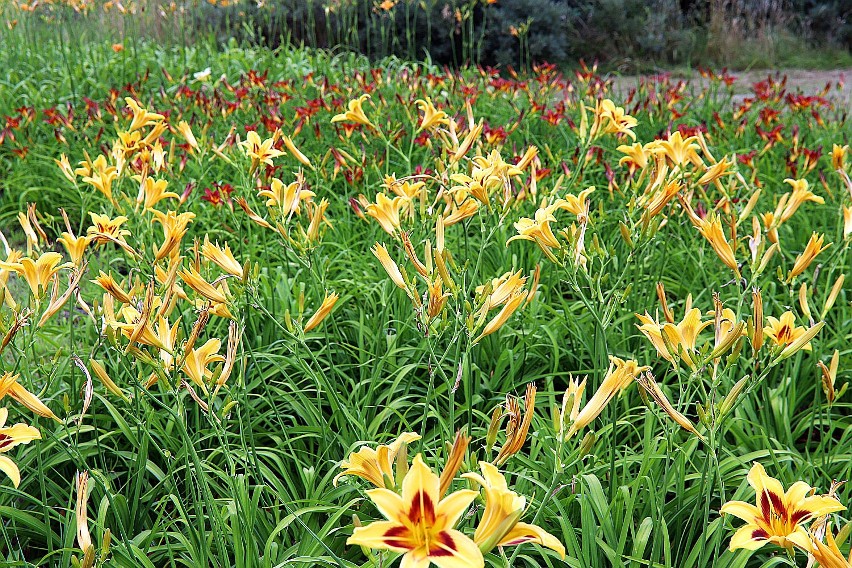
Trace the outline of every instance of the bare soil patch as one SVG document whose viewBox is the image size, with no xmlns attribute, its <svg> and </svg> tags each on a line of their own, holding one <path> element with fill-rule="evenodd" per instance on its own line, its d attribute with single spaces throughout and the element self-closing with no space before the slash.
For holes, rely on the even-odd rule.
<svg viewBox="0 0 852 568">
<path fill-rule="evenodd" d="M 833 70 L 805 70 L 793 69 L 787 70 L 730 72 L 736 79 L 732 86 L 736 101 L 751 93 L 753 84 L 763 80 L 770 76 L 778 80 L 787 76 L 787 91 L 793 93 L 800 92 L 806 95 L 812 95 L 822 92 L 827 83 L 831 85 L 829 96 L 836 101 L 852 105 L 852 68 Z M 620 93 L 625 93 L 638 85 L 640 79 L 653 80 L 655 76 L 614 76 L 614 91 Z M 701 88 L 710 82 L 696 72 L 688 74 L 674 72 L 670 76 L 675 79 L 687 79 L 694 87 Z"/>
</svg>

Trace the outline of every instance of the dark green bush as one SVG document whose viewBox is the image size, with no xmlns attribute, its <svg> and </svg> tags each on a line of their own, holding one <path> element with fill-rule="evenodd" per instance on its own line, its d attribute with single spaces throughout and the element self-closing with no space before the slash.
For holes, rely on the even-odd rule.
<svg viewBox="0 0 852 568">
<path fill-rule="evenodd" d="M 397 0 L 388 10 L 380 0 L 241 0 L 226 8 L 204 4 L 195 22 L 201 31 L 215 34 L 221 42 L 232 38 L 273 47 L 285 43 L 337 50 L 353 50 L 376 58 L 394 55 L 410 59 L 430 58 L 435 63 L 457 65 L 468 63 L 523 66 L 536 61 L 562 63 L 581 59 L 601 61 L 608 68 L 635 71 L 659 64 L 717 64 L 740 60 L 758 50 L 770 66 L 795 42 L 797 52 L 813 47 L 847 50 L 852 46 L 852 4 L 847 0 L 499 0 Z"/>
</svg>

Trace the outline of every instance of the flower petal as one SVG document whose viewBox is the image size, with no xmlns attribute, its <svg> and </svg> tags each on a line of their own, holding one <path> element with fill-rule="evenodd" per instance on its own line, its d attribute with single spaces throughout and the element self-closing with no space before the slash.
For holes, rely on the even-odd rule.
<svg viewBox="0 0 852 568">
<path fill-rule="evenodd" d="M 730 550 L 743 549 L 752 550 L 756 550 L 765 545 L 768 541 L 768 534 L 756 525 L 748 524 L 738 530 L 731 539 L 729 546 Z"/>
<path fill-rule="evenodd" d="M 0 455 L 0 471 L 6 473 L 11 480 L 16 489 L 19 485 L 21 479 L 19 470 L 16 464 L 11 459 L 6 456 Z"/>
<path fill-rule="evenodd" d="M 415 544 L 410 531 L 405 527 L 395 522 L 389 521 L 376 521 L 367 526 L 355 528 L 352 535 L 346 541 L 346 545 L 359 545 L 374 549 L 382 549 L 400 553 L 410 551 Z"/>
<path fill-rule="evenodd" d="M 760 516 L 760 512 L 756 506 L 742 501 L 730 501 L 732 502 L 725 503 L 720 510 L 720 513 L 725 514 L 730 514 L 749 523 L 753 523 L 756 518 Z"/>
<path fill-rule="evenodd" d="M 406 515 L 406 504 L 398 494 L 388 489 L 381 488 L 366 491 L 366 493 L 386 519 L 393 521 L 397 521 Z"/>
<path fill-rule="evenodd" d="M 484 559 L 482 553 L 474 542 L 467 536 L 456 530 L 449 530 L 440 532 L 437 542 L 433 542 L 429 554 L 429 560 L 440 568 L 484 568 Z"/>
<path fill-rule="evenodd" d="M 445 525 L 448 529 L 454 527 L 458 520 L 480 493 L 478 491 L 468 490 L 459 490 L 449 495 L 440 502 L 438 506 L 438 515 L 445 517 Z"/>
<path fill-rule="evenodd" d="M 561 542 L 554 536 L 536 525 L 518 522 L 513 529 L 509 531 L 497 545 L 500 546 L 507 546 L 516 545 L 528 542 L 533 542 L 556 551 L 563 560 L 565 557 L 565 549 Z"/>
</svg>

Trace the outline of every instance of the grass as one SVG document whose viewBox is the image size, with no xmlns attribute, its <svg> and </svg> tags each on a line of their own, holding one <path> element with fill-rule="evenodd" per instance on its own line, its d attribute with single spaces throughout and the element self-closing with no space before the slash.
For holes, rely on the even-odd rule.
<svg viewBox="0 0 852 568">
<path fill-rule="evenodd" d="M 396 556 L 346 543 L 355 528 L 383 517 L 365 492 L 371 484 L 352 476 L 333 483 L 350 452 L 391 442 L 403 432 L 418 432 L 398 470 L 419 453 L 436 473 L 451 459 L 450 445 L 459 430 L 471 436 L 457 473 L 477 472 L 479 460 L 494 461 L 513 431 L 489 428 L 495 408 L 531 405 L 528 433 L 500 469 L 529 506 L 522 520 L 541 526 L 563 544 L 566 558 L 534 543 L 485 551 L 488 566 L 804 566 L 806 555 L 769 544 L 755 552 L 727 549 L 731 536 L 744 523 L 718 511 L 727 500 L 755 500 L 745 476 L 756 461 L 786 487 L 801 480 L 826 494 L 833 480 L 850 479 L 850 401 L 847 393 L 828 404 L 817 365 L 839 351 L 836 392 L 848 381 L 850 294 L 842 286 L 831 309 L 823 309 L 833 285 L 851 266 L 841 207 L 850 205 L 850 191 L 832 163 L 831 145 L 850 143 L 845 109 L 826 98 L 797 99 L 772 80 L 744 107 L 718 76 L 686 98 L 675 80 L 646 85 L 617 103 L 639 122 L 622 133 L 590 132 L 596 101 L 609 95 L 606 79 L 591 72 L 565 76 L 546 66 L 518 78 L 497 77 L 475 68 L 453 71 L 389 58 L 376 65 L 354 55 L 200 42 L 174 48 L 127 34 L 119 52 L 88 28 L 53 30 L 23 21 L 3 36 L 0 116 L 8 116 L 0 157 L 0 226 L 11 247 L 35 258 L 52 250 L 71 258 L 56 240 L 64 230 L 85 236 L 93 213 L 126 217 L 128 253 L 113 242 L 89 243 L 81 264 L 60 269 L 37 301 L 16 268 L 2 268 L 12 300 L 0 307 L 0 332 L 11 339 L 0 354 L 0 368 L 41 399 L 59 419 L 38 416 L 7 395 L 8 422 L 35 425 L 42 437 L 4 452 L 21 469 L 21 484 L 0 484 L 0 554 L 5 565 L 206 566 L 390 566 Z M 715 292 L 744 328 L 713 363 L 714 325 L 701 332 L 695 350 L 669 363 L 639 329 L 636 314 L 663 314 L 657 283 L 678 323 L 691 304 L 712 323 Z M 67 179 L 54 161 L 65 155 L 73 166 L 100 155 L 115 166 L 114 142 L 132 123 L 125 96 L 163 115 L 164 166 L 156 173 L 152 154 L 119 145 L 125 164 L 107 196 L 77 174 Z M 608 377 L 610 355 L 649 366 L 664 395 L 698 432 L 684 430 L 633 380 L 575 435 L 567 438 L 573 399 L 562 400 L 573 378 L 588 377 L 582 408 Z M 631 173 L 618 146 L 631 143 L 630 130 L 643 145 L 701 132 L 708 149 L 695 149 L 705 164 L 729 156 L 731 173 L 719 182 L 699 183 L 706 166 L 651 163 Z M 161 314 L 176 331 L 172 355 L 179 360 L 215 339 L 226 362 L 210 360 L 199 380 L 134 334 L 133 306 L 144 313 L 147 286 L 168 306 Z M 824 322 L 808 349 L 783 358 L 770 336 L 755 350 L 753 288 L 759 288 L 766 317 L 791 312 L 802 331 Z M 159 201 L 152 209 L 195 214 L 171 255 L 156 260 L 165 230 L 136 200 L 142 171 L 184 198 Z M 748 247 L 754 215 L 771 212 L 791 189 L 784 178 L 805 179 L 824 203 L 806 202 L 780 226 L 759 224 L 757 263 Z M 588 202 L 551 211 L 558 248 L 515 239 L 518 221 L 595 185 Z M 691 222 L 687 208 L 719 215 L 736 259 L 741 282 Z M 277 177 L 287 187 L 300 173 L 313 196 L 292 213 L 257 194 Z M 504 307 L 482 307 L 507 270 L 527 279 L 508 295 L 521 303 L 491 334 L 479 337 Z M 380 192 L 395 196 L 391 175 L 424 185 L 390 207 L 401 216 L 391 235 L 374 218 Z M 191 277 L 158 278 L 176 264 L 194 266 L 227 297 L 228 318 Z M 252 128 L 285 153 L 258 167 L 241 144 Z M 787 278 L 814 231 L 833 244 L 790 283 Z M 420 135 L 417 100 L 428 98 L 453 119 Z M 242 270 L 232 274 L 200 253 L 204 240 L 229 246 Z M 502 176 L 479 200 L 458 174 L 474 174 L 474 162 Z M 61 294 L 80 271 L 79 290 L 41 325 L 54 279 Z M 658 212 L 648 213 L 649 199 L 662 195 L 649 181 L 656 173 L 681 187 Z M 365 91 L 364 113 L 375 126 L 330 121 Z M 400 290 L 370 250 L 381 242 L 406 275 Z M 28 240 L 17 219 L 29 202 L 46 236 Z M 75 473 L 89 471 L 88 511 L 78 519 Z M 462 515 L 458 528 L 472 536 L 485 507 L 481 497 Z M 340 296 L 320 325 L 306 332 L 307 322 L 332 291 Z M 129 302 L 95 284 L 99 271 L 113 275 Z M 458 147 L 473 127 L 467 116 L 488 126 L 465 152 Z M 99 379 L 90 359 L 98 360 L 124 396 L 120 397 Z M 762 270 L 757 265 L 769 246 L 773 227 L 781 245 Z M 833 533 L 848 534 L 846 510 L 831 514 Z M 404 232 L 428 274 L 422 277 L 404 249 Z M 462 203 L 474 203 L 475 215 L 449 224 Z M 532 145 L 538 156 L 516 174 L 510 171 Z M 307 167 L 279 136 L 288 135 L 312 166 Z M 236 203 L 237 197 L 273 227 L 263 227 Z M 178 125 L 186 120 L 199 144 L 193 149 Z M 438 252 L 438 219 L 445 223 L 445 253 Z M 84 518 L 91 534 L 92 553 L 79 533 Z M 456 474 L 453 491 L 478 486 Z M 231 376 L 214 395 L 216 380 L 232 364 Z M 29 325 L 11 331 L 30 307 Z M 524 392 L 532 382 L 538 389 L 534 404 Z M 849 488 L 841 486 L 836 499 L 848 504 Z M 228 350 L 230 326 L 240 340 Z M 438 275 L 438 257 L 446 263 L 448 275 Z"/>
</svg>

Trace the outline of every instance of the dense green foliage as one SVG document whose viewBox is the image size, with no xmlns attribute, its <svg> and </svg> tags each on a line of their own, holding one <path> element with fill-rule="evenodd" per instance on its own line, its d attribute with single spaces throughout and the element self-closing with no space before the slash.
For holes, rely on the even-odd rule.
<svg viewBox="0 0 852 568">
<path fill-rule="evenodd" d="M 600 567 L 805 566 L 805 558 L 768 545 L 756 553 L 726 550 L 737 519 L 718 515 L 724 501 L 755 499 L 744 478 L 752 462 L 759 461 L 787 487 L 800 479 L 826 493 L 832 481 L 852 478 L 852 404 L 848 393 L 828 405 L 816 364 L 840 350 L 837 391 L 849 378 L 852 309 L 847 281 L 831 309 L 821 313 L 833 283 L 852 266 L 841 211 L 852 196 L 832 163 L 832 146 L 851 142 L 846 109 L 826 95 L 789 93 L 776 76 L 756 85 L 748 103 L 734 97 L 720 76 L 694 85 L 663 77 L 627 94 L 611 93 L 608 81 L 586 68 L 567 78 L 549 66 L 508 80 L 475 67 L 452 72 L 390 58 L 374 63 L 356 55 L 209 43 L 173 48 L 128 35 L 121 49 L 25 22 L 0 36 L 0 117 L 0 226 L 11 248 L 27 251 L 27 239 L 16 218 L 32 202 L 47 238 L 36 240 L 42 251 L 66 251 L 55 240 L 66 229 L 61 207 L 76 235 L 86 234 L 91 212 L 126 216 L 134 257 L 113 244 L 90 245 L 79 292 L 94 318 L 73 298 L 44 325 L 36 324 L 51 295 L 32 302 L 24 279 L 12 273 L 7 288 L 18 304 L 0 308 L 0 335 L 5 337 L 28 304 L 36 313 L 0 354 L 0 372 L 14 372 L 60 419 L 39 418 L 7 396 L 10 421 L 37 425 L 43 438 L 6 452 L 21 468 L 22 484 L 0 483 L 0 560 L 11 566 L 67 566 L 81 554 L 76 537 L 74 475 L 90 471 L 89 524 L 96 547 L 112 533 L 106 566 L 389 566 L 391 555 L 366 557 L 359 547 L 346 545 L 357 515 L 363 525 L 381 516 L 354 477 L 333 485 L 340 461 L 363 444 L 387 443 L 406 430 L 423 435 L 411 448 L 439 471 L 455 432 L 466 429 L 473 439 L 462 472 L 496 455 L 484 442 L 493 409 L 534 382 L 539 390 L 527 441 L 505 466 L 515 490 L 530 500 L 525 520 L 541 525 L 565 544 L 567 559 L 529 544 L 487 556 L 489 565 Z M 156 208 L 196 214 L 179 247 L 186 266 L 197 262 L 210 283 L 223 273 L 196 252 L 205 238 L 230 245 L 248 278 L 229 278 L 229 308 L 242 333 L 233 373 L 219 395 L 193 400 L 178 368 L 164 369 L 153 346 L 128 351 L 128 339 L 104 326 L 103 290 L 91 281 L 101 269 L 115 276 L 141 308 L 164 231 L 138 204 L 133 162 L 113 186 L 114 203 L 79 177 L 66 180 L 56 162 L 64 153 L 72 164 L 102 155 L 114 163 L 114 142 L 132 121 L 125 96 L 166 117 L 164 168 L 157 176 L 184 199 L 163 200 Z M 382 241 L 413 282 L 417 277 L 398 240 L 358 213 L 381 192 L 392 194 L 385 176 L 429 175 L 424 195 L 400 222 L 420 255 L 427 239 L 433 246 L 450 184 L 440 170 L 470 172 L 469 158 L 495 152 L 514 165 L 532 144 L 538 148 L 537 169 L 512 178 L 506 202 L 495 196 L 473 216 L 445 228 L 457 286 L 440 315 L 429 321 L 391 281 L 369 248 Z M 604 95 L 638 119 L 637 142 L 702 133 L 715 160 L 728 155 L 733 173 L 721 187 L 686 180 L 680 196 L 701 213 L 717 209 L 727 224 L 739 224 L 735 252 L 747 281 L 740 282 L 696 230 L 677 198 L 649 223 L 642 222 L 647 180 L 619 162 L 629 135 L 588 138 L 582 128 L 583 103 L 590 116 Z M 747 337 L 738 339 L 739 355 L 711 363 L 712 327 L 703 333 L 700 369 L 668 363 L 637 329 L 636 313 L 660 311 L 656 283 L 662 282 L 677 322 L 690 302 L 712 321 L 714 291 L 742 322 L 753 315 L 751 286 L 760 287 L 766 316 L 793 310 L 798 326 L 825 321 L 811 348 L 781 361 L 768 348 L 754 352 Z M 605 379 L 610 355 L 649 365 L 669 398 L 707 438 L 705 442 L 678 427 L 638 386 L 630 384 L 583 433 L 568 440 L 552 420 L 571 377 L 589 376 L 585 402 Z M 517 220 L 534 217 L 541 200 L 577 194 L 594 185 L 586 220 L 562 210 L 555 228 L 584 228 L 586 269 L 572 263 L 578 240 L 562 237 L 558 264 L 531 242 L 510 242 Z M 781 246 L 764 272 L 753 270 L 748 243 L 752 215 L 737 218 L 760 187 L 754 214 L 772 211 L 789 188 L 784 178 L 806 179 L 825 204 L 806 203 L 778 229 Z M 302 239 L 312 207 L 278 219 L 288 237 L 254 223 L 235 201 L 239 197 L 264 218 L 274 219 L 257 192 L 276 176 L 289 185 L 300 169 L 316 203 L 329 201 L 320 239 Z M 508 271 L 522 271 L 529 289 L 539 266 L 538 292 L 499 329 L 477 343 L 472 315 L 484 296 L 474 290 Z M 446 135 L 420 136 L 417 100 L 429 96 L 467 134 L 469 112 L 486 127 L 463 161 L 451 163 Z M 275 159 L 273 169 L 254 169 L 239 143 L 254 129 L 264 141 L 280 128 L 312 162 L 305 168 L 291 151 Z M 834 244 L 791 284 L 785 280 L 813 230 Z M 357 125 L 351 134 L 331 119 L 366 91 L 372 95 L 363 107 L 377 129 Z M 181 343 L 192 335 L 201 305 L 182 299 L 170 317 Z M 130 401 L 115 396 L 95 378 L 88 384 L 89 359 L 99 360 Z M 307 320 L 332 290 L 341 296 L 322 326 L 304 333 Z M 229 319 L 211 315 L 198 343 L 228 337 Z M 719 405 L 746 375 L 750 380 L 725 415 Z M 177 125 L 186 120 L 202 148 L 193 152 Z M 810 317 L 797 295 L 805 282 Z M 846 505 L 852 494 L 846 485 L 836 495 Z M 465 530 L 475 527 L 475 515 L 463 518 Z M 64 292 L 69 268 L 58 279 Z"/>
</svg>

